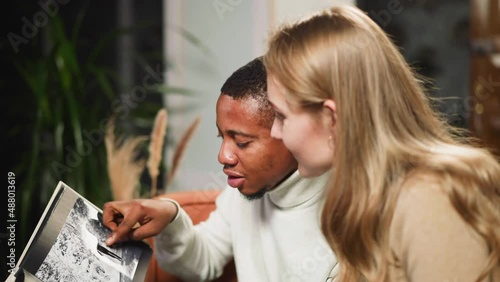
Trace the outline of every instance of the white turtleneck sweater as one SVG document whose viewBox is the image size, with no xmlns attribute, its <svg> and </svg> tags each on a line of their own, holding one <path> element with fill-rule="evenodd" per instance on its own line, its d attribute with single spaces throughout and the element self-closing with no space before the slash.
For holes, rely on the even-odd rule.
<svg viewBox="0 0 500 282">
<path fill-rule="evenodd" d="M 155 239 L 155 250 L 158 263 L 165 270 L 188 281 L 209 281 L 221 275 L 225 265 L 234 257 L 239 282 L 312 281 L 325 281 L 337 261 L 322 235 L 320 228 L 320 214 L 323 202 L 323 189 L 326 184 L 329 174 L 328 172 L 317 178 L 305 179 L 296 172 L 277 187 L 258 200 L 249 201 L 242 196 L 237 189 L 227 187 L 216 200 L 216 209 L 206 221 L 194 226 L 186 213 L 180 208 L 176 217 Z"/>
</svg>

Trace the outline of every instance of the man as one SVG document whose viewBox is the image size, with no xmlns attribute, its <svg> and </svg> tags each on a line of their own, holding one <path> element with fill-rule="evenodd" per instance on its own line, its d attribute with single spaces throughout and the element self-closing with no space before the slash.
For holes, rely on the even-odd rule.
<svg viewBox="0 0 500 282">
<path fill-rule="evenodd" d="M 146 200 L 106 203 L 104 207 L 104 224 L 114 231 L 106 243 L 112 244 L 121 239 L 142 239 L 155 235 L 155 254 L 158 262 L 163 269 L 188 281 L 208 281 L 220 276 L 225 265 L 234 258 L 239 281 L 325 281 L 336 264 L 336 260 L 321 233 L 319 220 L 322 194 L 329 173 L 317 178 L 303 180 L 298 174 L 296 161 L 280 140 L 271 138 L 270 132 L 275 114 L 267 98 L 266 73 L 261 59 L 257 58 L 233 73 L 223 85 L 216 107 L 217 116 L 216 123 L 222 142 L 218 158 L 228 179 L 229 188 L 225 189 L 216 200 L 217 208 L 206 221 L 194 227 L 188 216 L 174 201 Z M 138 222 L 140 227 L 132 229 Z"/>
</svg>

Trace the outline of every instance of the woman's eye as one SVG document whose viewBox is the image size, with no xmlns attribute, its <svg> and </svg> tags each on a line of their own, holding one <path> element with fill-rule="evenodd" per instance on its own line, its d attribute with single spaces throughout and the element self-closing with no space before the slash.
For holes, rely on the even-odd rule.
<svg viewBox="0 0 500 282">
<path fill-rule="evenodd" d="M 275 119 L 279 120 L 280 121 L 284 120 L 284 118 L 285 118 L 283 114 L 276 112 L 275 113 Z"/>
</svg>

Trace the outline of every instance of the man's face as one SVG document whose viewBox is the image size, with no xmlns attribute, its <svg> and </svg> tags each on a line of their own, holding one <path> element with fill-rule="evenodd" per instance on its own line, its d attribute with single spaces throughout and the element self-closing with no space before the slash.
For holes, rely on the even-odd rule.
<svg viewBox="0 0 500 282">
<path fill-rule="evenodd" d="M 236 188 L 249 199 L 261 197 L 264 192 L 272 189 L 284 179 L 296 170 L 297 164 L 291 153 L 286 148 L 281 141 L 271 137 L 270 130 L 261 119 L 259 109 L 259 102 L 252 98 L 235 100 L 229 96 L 223 94 L 218 98 L 216 109 L 217 115 L 216 122 L 219 135 L 222 139 L 222 143 L 218 156 L 218 160 L 224 167 L 224 171 L 228 178 L 228 184 L 232 187 Z"/>
</svg>

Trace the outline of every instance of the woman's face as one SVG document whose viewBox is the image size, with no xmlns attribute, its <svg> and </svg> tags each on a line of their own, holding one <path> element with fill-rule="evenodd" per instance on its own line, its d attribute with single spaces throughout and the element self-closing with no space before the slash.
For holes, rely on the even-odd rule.
<svg viewBox="0 0 500 282">
<path fill-rule="evenodd" d="M 284 89 L 281 84 L 272 74 L 268 74 L 267 78 L 269 99 L 277 113 L 271 131 L 271 136 L 277 139 L 282 139 L 286 147 L 291 151 L 298 163 L 298 169 L 300 174 L 305 177 L 312 177 L 320 175 L 332 168 L 334 143 L 333 116 L 334 112 L 323 106 L 325 112 L 311 113 L 290 105 L 287 101 L 285 97 Z"/>
</svg>

